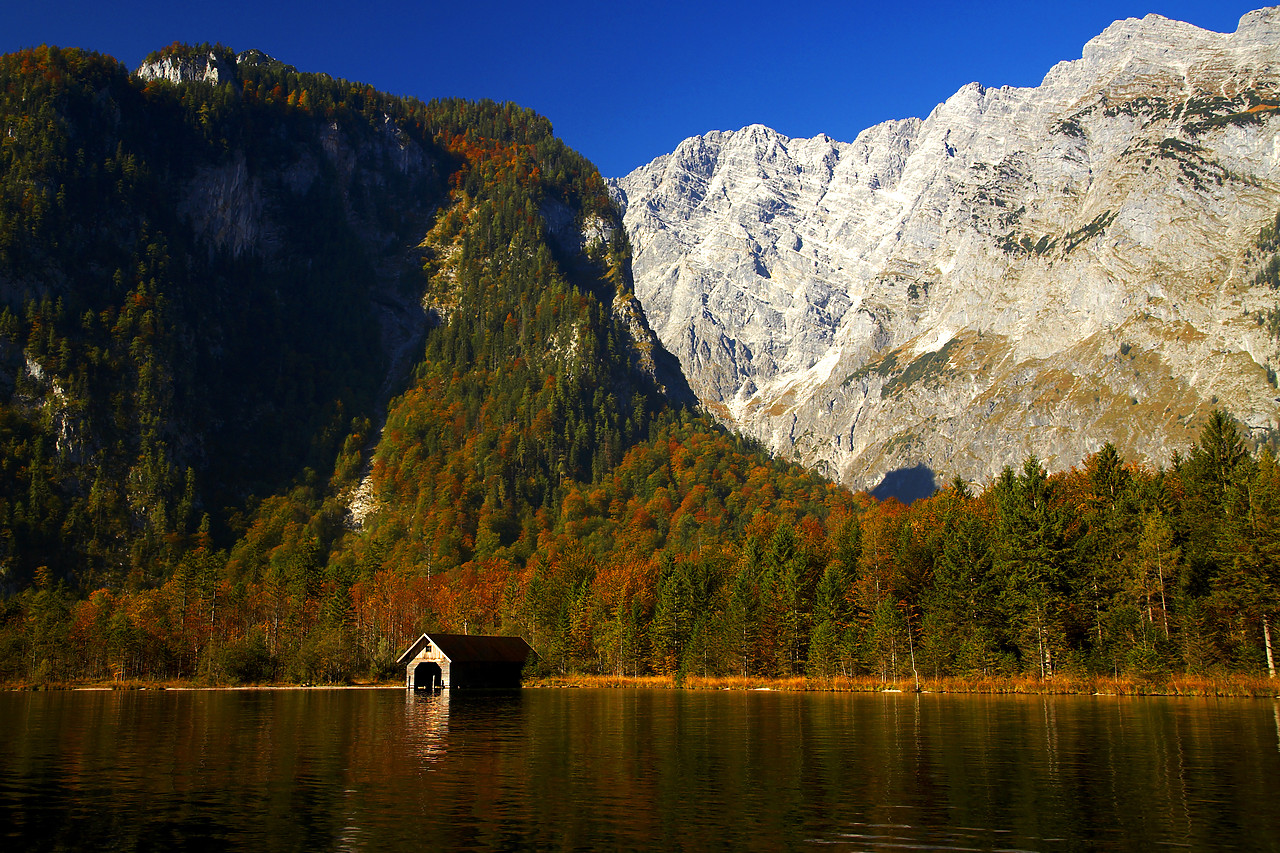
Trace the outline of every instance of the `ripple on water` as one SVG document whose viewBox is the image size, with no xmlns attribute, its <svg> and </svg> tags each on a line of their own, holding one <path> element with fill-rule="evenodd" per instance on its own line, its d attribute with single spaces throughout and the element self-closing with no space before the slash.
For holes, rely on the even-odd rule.
<svg viewBox="0 0 1280 853">
<path fill-rule="evenodd" d="M 317 849 L 790 849 L 812 845 L 848 849 L 1051 850 L 1166 846 L 1280 848 L 1280 812 L 1271 790 L 1280 773 L 1280 713 L 1270 703 L 1104 697 L 970 697 L 604 690 L 419 695 L 394 690 L 12 694 L 0 696 L 0 822 L 8 849 L 252 848 L 256 851 Z"/>
</svg>

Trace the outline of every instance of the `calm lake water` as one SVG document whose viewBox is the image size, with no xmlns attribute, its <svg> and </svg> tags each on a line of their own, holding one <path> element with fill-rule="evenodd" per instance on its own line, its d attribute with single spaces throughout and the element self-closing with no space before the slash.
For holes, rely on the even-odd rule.
<svg viewBox="0 0 1280 853">
<path fill-rule="evenodd" d="M 415 695 L 398 690 L 349 690 L 0 693 L 0 850 L 74 849 L 424 850 L 811 849 L 1091 850 L 1096 849 L 1280 849 L 1280 706 L 1274 701 L 1091 697 L 995 697 L 620 690 L 543 690 L 463 695 Z"/>
</svg>

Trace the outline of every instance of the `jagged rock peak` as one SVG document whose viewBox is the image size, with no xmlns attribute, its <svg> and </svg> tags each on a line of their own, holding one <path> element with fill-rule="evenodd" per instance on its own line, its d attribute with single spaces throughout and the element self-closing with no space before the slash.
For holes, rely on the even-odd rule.
<svg viewBox="0 0 1280 853">
<path fill-rule="evenodd" d="M 1280 6 L 1259 9 L 1247 13 L 1240 19 L 1235 36 L 1240 43 L 1245 46 L 1251 46 L 1255 44 L 1273 44 L 1280 40 Z"/>
<path fill-rule="evenodd" d="M 1280 38 L 1280 7 L 1269 7 L 1249 12 L 1241 18 L 1234 34 L 1219 33 L 1155 14 L 1115 22 L 1084 46 L 1081 59 L 1059 63 L 1044 78 L 1042 89 L 1075 81 L 1095 85 L 1112 77 L 1126 77 L 1126 71 L 1185 75 L 1198 64 L 1214 64 L 1210 57 L 1224 52 L 1243 54 L 1274 46 Z M 1197 55 L 1205 58 L 1197 60 L 1189 58 Z"/>
</svg>

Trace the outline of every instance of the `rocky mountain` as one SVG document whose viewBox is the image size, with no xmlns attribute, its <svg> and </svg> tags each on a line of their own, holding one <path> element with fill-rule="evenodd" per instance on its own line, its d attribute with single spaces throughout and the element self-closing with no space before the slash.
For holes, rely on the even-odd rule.
<svg viewBox="0 0 1280 853">
<path fill-rule="evenodd" d="M 1224 406 L 1259 438 L 1278 427 L 1277 341 L 1264 320 L 1277 304 L 1274 290 L 1254 276 L 1260 264 L 1258 236 L 1280 204 L 1280 8 L 1246 14 L 1234 34 L 1218 34 L 1154 15 L 1117 22 L 1085 46 L 1081 59 L 1056 65 L 1036 88 L 966 86 L 924 118 L 884 122 L 847 143 L 828 138 L 790 139 L 760 125 L 687 139 L 677 149 L 611 184 L 633 245 L 636 291 L 660 339 L 681 361 L 696 393 L 717 417 L 853 487 L 892 486 L 913 474 L 926 490 L 937 476 L 983 481 L 1034 453 L 1050 468 L 1067 468 L 1110 439 L 1128 458 L 1162 463 L 1190 445 L 1211 409 Z"/>
</svg>

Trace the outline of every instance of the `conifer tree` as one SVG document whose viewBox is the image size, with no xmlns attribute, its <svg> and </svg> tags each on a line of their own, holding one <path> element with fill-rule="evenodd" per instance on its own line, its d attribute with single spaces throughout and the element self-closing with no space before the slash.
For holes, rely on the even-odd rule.
<svg viewBox="0 0 1280 853">
<path fill-rule="evenodd" d="M 995 553 L 996 568 L 1006 578 L 1005 599 L 1011 615 L 1021 628 L 1020 644 L 1034 671 L 1042 678 L 1051 677 L 1056 670 L 1058 654 L 1065 648 L 1064 595 L 1069 557 L 1065 536 L 1067 519 L 1044 469 L 1036 458 L 1030 456 L 1024 463 L 1021 474 L 1016 475 L 1007 467 L 996 486 L 996 499 L 999 512 Z"/>
</svg>

